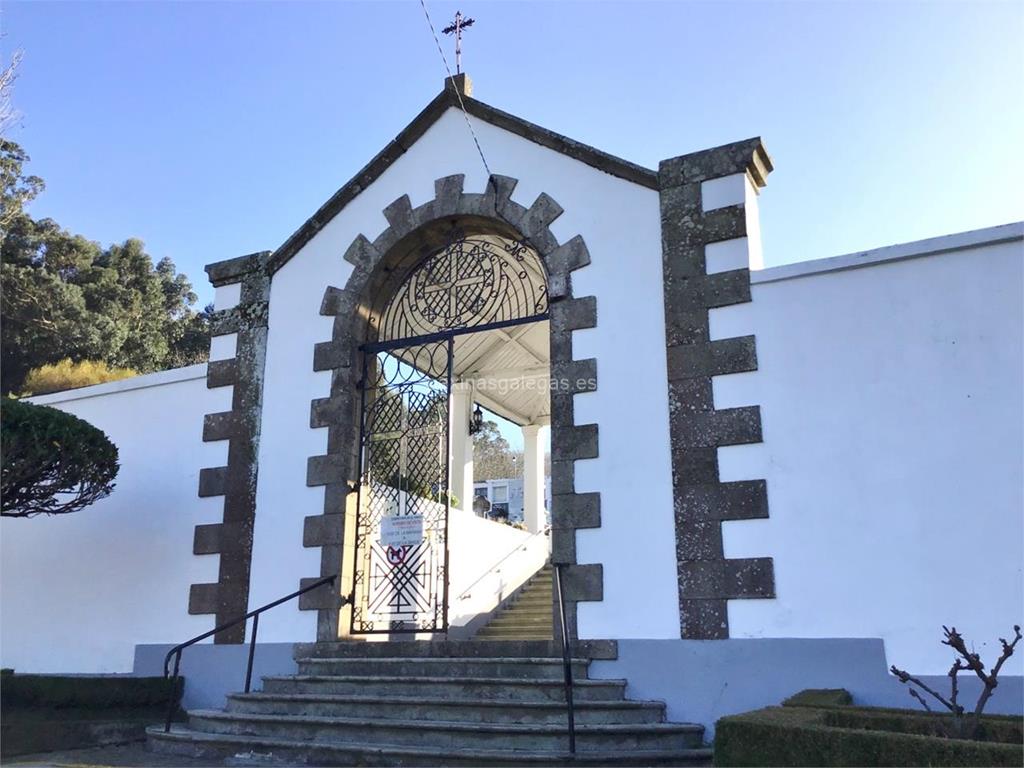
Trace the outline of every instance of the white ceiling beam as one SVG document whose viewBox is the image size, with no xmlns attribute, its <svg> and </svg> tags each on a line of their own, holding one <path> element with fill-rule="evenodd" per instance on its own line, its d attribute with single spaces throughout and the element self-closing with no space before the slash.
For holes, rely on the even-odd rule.
<svg viewBox="0 0 1024 768">
<path fill-rule="evenodd" d="M 494 413 L 518 425 L 524 425 L 530 423 L 530 416 L 516 412 L 498 401 L 493 399 L 486 395 L 476 392 L 474 395 L 474 400 L 481 405 Z"/>
<path fill-rule="evenodd" d="M 480 379 L 526 378 L 536 378 L 549 376 L 550 371 L 550 367 L 545 365 L 531 367 L 496 369 L 492 370 L 486 368 L 463 372 L 460 376 Z"/>
</svg>

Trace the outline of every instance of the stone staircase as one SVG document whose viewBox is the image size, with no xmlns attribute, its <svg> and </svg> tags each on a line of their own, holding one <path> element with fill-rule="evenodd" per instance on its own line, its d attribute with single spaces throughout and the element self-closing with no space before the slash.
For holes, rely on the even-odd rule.
<svg viewBox="0 0 1024 768">
<path fill-rule="evenodd" d="M 511 603 L 499 611 L 474 637 L 478 640 L 553 640 L 553 585 L 552 566 L 546 565 L 531 578 Z"/>
<path fill-rule="evenodd" d="M 262 692 L 230 695 L 225 711 L 191 710 L 187 724 L 176 725 L 168 735 L 158 725 L 146 731 L 151 751 L 205 759 L 212 764 L 413 766 L 488 765 L 710 765 L 710 750 L 704 749 L 702 725 L 666 723 L 663 703 L 626 700 L 624 680 L 597 680 L 588 678 L 589 659 L 574 659 L 577 748 L 575 759 L 568 754 L 568 733 L 561 658 L 556 658 L 554 642 L 444 642 L 324 643 L 297 647 L 298 675 L 264 677 Z"/>
</svg>

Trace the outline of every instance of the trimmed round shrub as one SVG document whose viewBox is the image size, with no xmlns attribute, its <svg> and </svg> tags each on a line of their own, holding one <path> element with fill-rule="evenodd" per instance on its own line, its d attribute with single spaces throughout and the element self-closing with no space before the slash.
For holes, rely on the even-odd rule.
<svg viewBox="0 0 1024 768">
<path fill-rule="evenodd" d="M 0 403 L 0 451 L 3 455 L 0 473 L 0 515 L 15 517 L 29 517 L 40 514 L 64 514 L 77 511 L 110 494 L 119 468 L 117 448 L 101 430 L 75 416 L 54 408 L 31 404 L 10 398 L 1 398 Z"/>
</svg>

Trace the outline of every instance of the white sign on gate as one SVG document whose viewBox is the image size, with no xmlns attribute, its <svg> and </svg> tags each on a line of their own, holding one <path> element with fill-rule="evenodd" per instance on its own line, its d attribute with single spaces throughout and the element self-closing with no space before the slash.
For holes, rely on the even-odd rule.
<svg viewBox="0 0 1024 768">
<path fill-rule="evenodd" d="M 385 547 L 391 547 L 414 546 L 420 544 L 424 538 L 424 522 L 423 515 L 406 515 L 402 516 L 386 516 L 381 519 L 380 532 L 380 546 Z"/>
</svg>

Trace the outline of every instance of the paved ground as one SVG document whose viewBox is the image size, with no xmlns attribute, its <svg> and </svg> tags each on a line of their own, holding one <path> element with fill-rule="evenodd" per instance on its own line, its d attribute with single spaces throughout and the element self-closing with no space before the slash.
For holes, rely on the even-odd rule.
<svg viewBox="0 0 1024 768">
<path fill-rule="evenodd" d="M 120 767 L 155 768 L 199 768 L 203 766 L 210 766 L 209 762 L 197 759 L 147 752 L 143 741 L 125 745 L 97 747 L 14 757 L 3 761 L 4 766 L 31 766 L 35 768 L 97 768 Z"/>
</svg>

